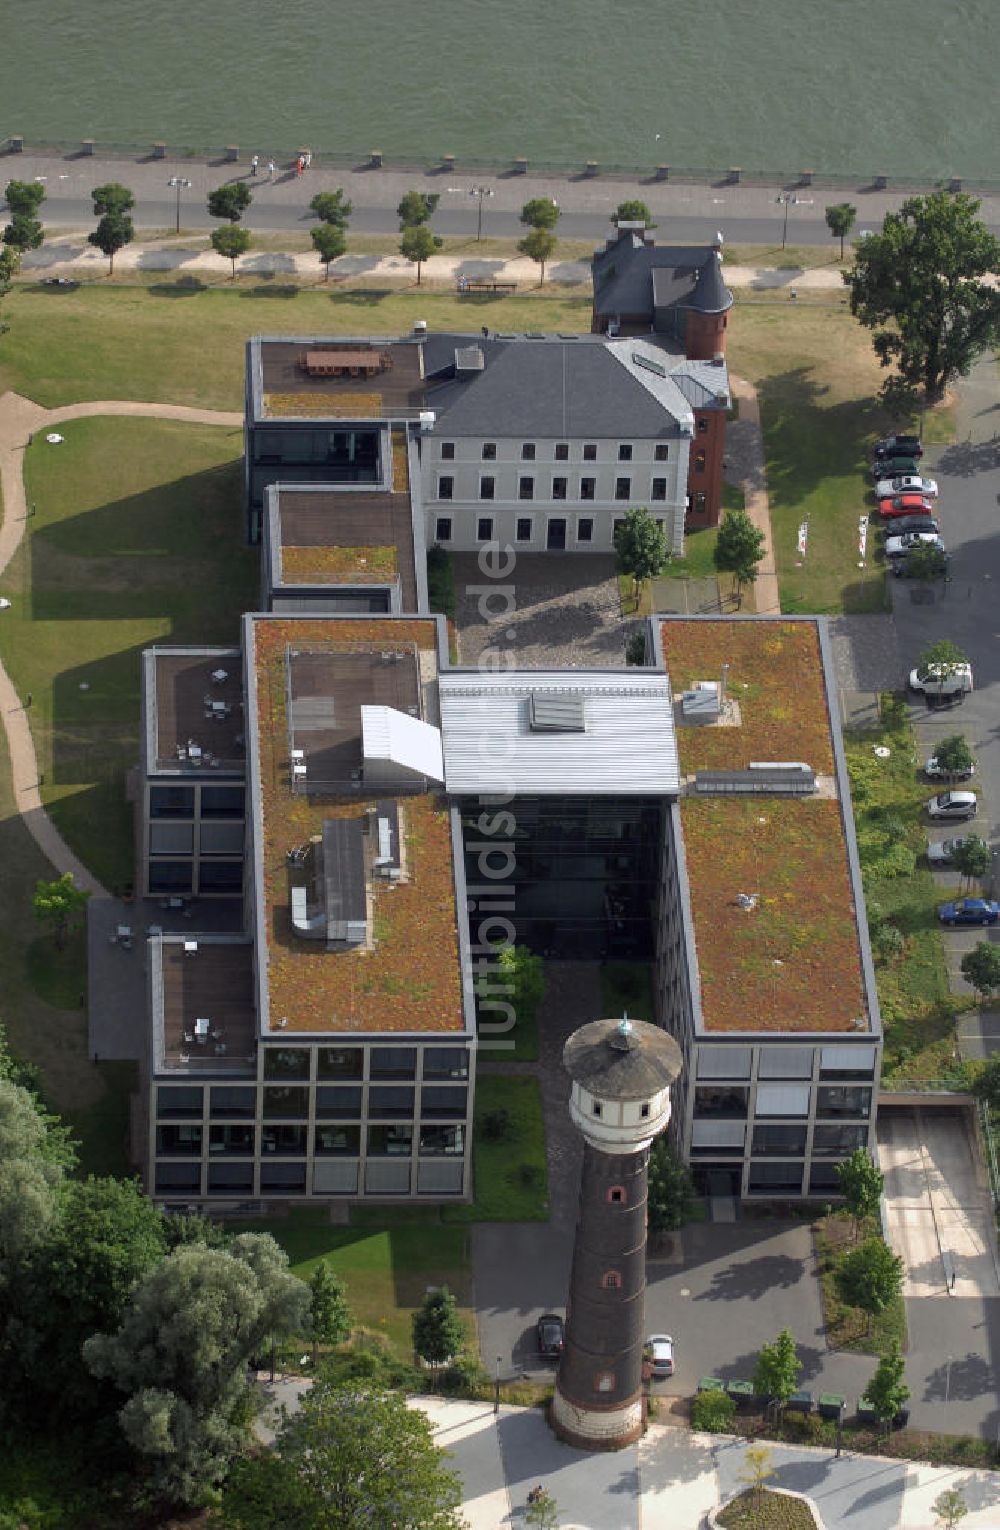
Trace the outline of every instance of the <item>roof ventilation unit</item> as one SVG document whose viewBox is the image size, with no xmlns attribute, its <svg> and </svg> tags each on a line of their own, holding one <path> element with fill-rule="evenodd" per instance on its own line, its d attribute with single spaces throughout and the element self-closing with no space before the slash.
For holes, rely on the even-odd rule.
<svg viewBox="0 0 1000 1530">
<path fill-rule="evenodd" d="M 532 732 L 551 733 L 581 733 L 585 731 L 584 696 L 577 694 L 563 694 L 533 692 L 529 699 L 529 725 Z"/>
<path fill-rule="evenodd" d="M 421 433 L 426 434 L 433 432 L 436 422 L 436 413 L 432 410 L 421 410 L 419 413 L 419 422 Z"/>
<path fill-rule="evenodd" d="M 692 689 L 682 692 L 681 709 L 684 720 L 694 722 L 717 719 L 721 710 L 720 687 L 719 682 L 710 680 L 696 682 Z"/>
<path fill-rule="evenodd" d="M 413 324 L 413 335 L 418 338 L 425 338 L 428 330 L 428 325 L 426 320 L 422 319 L 416 319 Z"/>
</svg>

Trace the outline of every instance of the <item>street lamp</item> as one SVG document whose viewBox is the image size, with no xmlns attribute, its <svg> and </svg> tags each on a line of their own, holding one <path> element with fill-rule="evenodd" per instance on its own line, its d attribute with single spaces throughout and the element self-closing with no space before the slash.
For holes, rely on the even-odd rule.
<svg viewBox="0 0 1000 1530">
<path fill-rule="evenodd" d="M 177 176 L 173 176 L 168 180 L 168 185 L 176 190 L 176 231 L 179 235 L 180 229 L 180 211 L 181 193 L 182 189 L 190 189 L 192 185 L 192 181 L 187 178 Z"/>
<path fill-rule="evenodd" d="M 792 194 L 784 193 L 779 193 L 776 198 L 776 203 L 784 207 L 782 242 L 781 246 L 784 251 L 786 246 L 788 215 L 788 205 L 798 205 L 798 198 Z"/>
<path fill-rule="evenodd" d="M 468 192 L 468 196 L 478 198 L 478 218 L 476 239 L 479 243 L 482 238 L 483 208 L 483 199 L 494 197 L 494 191 L 490 186 L 477 184 L 471 187 Z"/>
</svg>

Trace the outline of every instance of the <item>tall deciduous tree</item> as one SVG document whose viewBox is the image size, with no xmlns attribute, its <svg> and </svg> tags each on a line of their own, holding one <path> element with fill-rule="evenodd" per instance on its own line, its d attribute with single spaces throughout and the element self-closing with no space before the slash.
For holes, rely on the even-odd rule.
<svg viewBox="0 0 1000 1530">
<path fill-rule="evenodd" d="M 712 559 L 718 571 L 731 573 L 736 579 L 738 605 L 742 603 L 742 590 L 757 579 L 758 566 L 764 555 L 765 547 L 765 536 L 754 524 L 745 510 L 727 510 L 720 526 Z"/>
<path fill-rule="evenodd" d="M 955 846 L 952 852 L 952 861 L 967 886 L 987 876 L 992 867 L 993 855 L 991 848 L 985 841 L 977 836 L 968 836 Z"/>
<path fill-rule="evenodd" d="M 550 198 L 541 197 L 531 199 L 523 205 L 519 216 L 522 224 L 527 228 L 553 230 L 559 221 L 560 209 L 557 202 Z"/>
<path fill-rule="evenodd" d="M 897 212 L 887 214 L 882 229 L 858 242 L 854 267 L 843 278 L 850 292 L 851 311 L 873 334 L 873 345 L 883 367 L 894 366 L 904 388 L 921 389 L 927 402 L 936 402 L 951 381 L 967 374 L 976 357 L 1000 339 L 1000 292 L 985 280 L 1000 268 L 1000 243 L 978 217 L 980 202 L 967 194 L 940 191 L 908 199 Z"/>
<path fill-rule="evenodd" d="M 44 230 L 40 221 L 25 214 L 17 213 L 12 216 L 11 222 L 5 226 L 2 237 L 5 245 L 20 253 L 40 247 L 44 239 Z"/>
<path fill-rule="evenodd" d="M 973 949 L 965 953 L 961 959 L 960 966 L 961 974 L 983 1000 L 993 997 L 1000 989 L 1000 947 L 986 941 L 979 941 Z"/>
<path fill-rule="evenodd" d="M 390 1527 L 395 1530 L 462 1530 L 460 1479 L 446 1464 L 445 1452 L 434 1443 L 431 1425 L 422 1411 L 408 1407 L 404 1395 L 353 1382 L 336 1386 L 318 1381 L 303 1398 L 300 1410 L 284 1422 L 272 1451 L 238 1462 L 230 1475 L 223 1500 L 222 1519 L 231 1530 L 303 1530 L 358 1530 L 359 1526 Z"/>
<path fill-rule="evenodd" d="M 854 1237 L 857 1242 L 861 1221 L 876 1214 L 884 1187 L 884 1176 L 866 1149 L 858 1148 L 846 1159 L 834 1166 L 838 1185 L 854 1221 Z"/>
<path fill-rule="evenodd" d="M 967 741 L 962 734 L 948 736 L 937 743 L 934 753 L 938 766 L 946 776 L 955 777 L 969 772 L 973 765 L 972 752 Z"/>
<path fill-rule="evenodd" d="M 129 1299 L 118 1332 L 91 1336 L 83 1346 L 84 1360 L 96 1376 L 111 1379 L 128 1398 L 118 1416 L 127 1442 L 148 1464 L 153 1490 L 169 1501 L 193 1506 L 222 1478 L 234 1455 L 246 1446 L 253 1409 L 247 1366 L 268 1337 L 304 1331 L 308 1322 L 309 1289 L 287 1272 L 287 1258 L 268 1235 L 242 1234 L 224 1252 L 193 1245 L 176 1250 L 138 1284 Z"/>
<path fill-rule="evenodd" d="M 617 223 L 628 222 L 643 222 L 648 230 L 657 227 L 649 207 L 644 201 L 637 199 L 626 199 L 619 203 L 613 216 L 613 220 Z"/>
<path fill-rule="evenodd" d="M 975 1076 L 972 1087 L 975 1094 L 994 1111 L 1000 1112 L 1000 1053 L 994 1053 L 982 1064 Z"/>
<path fill-rule="evenodd" d="M 925 648 L 920 655 L 917 668 L 920 679 L 930 686 L 936 683 L 943 689 L 945 682 L 951 678 L 961 667 L 969 663 L 967 655 L 950 639 L 939 639 Z"/>
<path fill-rule="evenodd" d="M 848 203 L 829 204 L 825 209 L 825 220 L 832 237 L 838 237 L 840 241 L 840 261 L 844 259 L 844 242 L 854 225 L 857 215 L 857 208 Z"/>
<path fill-rule="evenodd" d="M 896 1300 L 902 1290 L 903 1262 L 881 1238 L 875 1237 L 866 1240 L 845 1256 L 837 1272 L 836 1279 L 839 1293 L 844 1301 L 866 1313 L 870 1333 L 874 1317 L 882 1312 Z"/>
<path fill-rule="evenodd" d="M 946 552 L 939 546 L 926 542 L 920 542 L 906 553 L 906 573 L 920 582 L 926 584 L 945 577 L 948 569 L 948 560 Z"/>
<path fill-rule="evenodd" d="M 889 1353 L 883 1356 L 863 1396 L 863 1400 L 873 1409 L 880 1424 L 886 1432 L 912 1393 L 904 1380 L 905 1364 L 897 1341 L 893 1341 Z"/>
<path fill-rule="evenodd" d="M 633 579 L 633 598 L 638 603 L 643 583 L 661 572 L 668 562 L 669 553 L 663 528 L 646 507 L 631 507 L 615 531 L 614 540 L 618 570 Z"/>
<path fill-rule="evenodd" d="M 250 230 L 234 224 L 229 224 L 213 230 L 211 236 L 212 245 L 215 252 L 232 262 L 232 275 L 231 279 L 235 280 L 237 260 L 249 251 L 252 243 L 252 236 Z"/>
<path fill-rule="evenodd" d="M 776 1405 L 779 1411 L 783 1409 L 797 1388 L 802 1365 L 798 1358 L 794 1337 L 789 1329 L 785 1328 L 779 1334 L 773 1343 L 763 1345 L 758 1355 L 753 1374 L 753 1384 L 756 1395 L 768 1399 Z"/>
<path fill-rule="evenodd" d="M 676 1230 L 692 1219 L 695 1209 L 696 1197 L 690 1172 L 664 1136 L 660 1136 L 654 1143 L 649 1156 L 648 1173 L 647 1212 L 649 1231 L 653 1235 Z"/>
<path fill-rule="evenodd" d="M 323 222 L 327 223 L 346 231 L 352 212 L 352 203 L 346 198 L 342 189 L 338 188 L 332 191 L 317 193 L 311 200 L 309 204 L 310 211 Z"/>
<path fill-rule="evenodd" d="M 45 1239 L 58 1214 L 60 1191 L 69 1157 L 65 1138 L 51 1137 L 45 1116 L 28 1090 L 4 1078 L 0 1078 L 0 1280 Z"/>
<path fill-rule="evenodd" d="M 12 218 L 19 215 L 34 219 L 42 203 L 46 198 L 45 188 L 40 182 L 11 179 L 6 185 L 4 197 Z"/>
<path fill-rule="evenodd" d="M 15 247 L 9 244 L 2 244 L 0 248 L 0 301 L 9 293 L 14 279 L 20 268 L 20 251 Z"/>
<path fill-rule="evenodd" d="M 346 238 L 342 227 L 332 223 L 323 222 L 310 230 L 312 244 L 325 268 L 325 280 L 329 282 L 329 272 L 330 264 L 346 252 Z"/>
<path fill-rule="evenodd" d="M 207 201 L 208 213 L 213 217 L 233 223 L 239 223 L 252 202 L 252 193 L 244 181 L 236 181 L 221 185 L 210 192 Z"/>
<path fill-rule="evenodd" d="M 88 241 L 109 258 L 109 275 L 113 274 L 114 258 L 118 251 L 128 245 L 134 239 L 134 227 L 132 221 L 127 215 L 117 212 L 110 212 L 101 217 L 96 229 L 88 235 Z"/>
<path fill-rule="evenodd" d="M 411 189 L 405 193 L 397 207 L 401 230 L 427 223 L 438 206 L 440 198 L 438 194 L 430 194 Z"/>
<path fill-rule="evenodd" d="M 557 247 L 557 239 L 550 227 L 540 226 L 531 228 L 527 235 L 518 242 L 517 249 L 540 266 L 540 286 L 544 285 L 545 267 Z"/>
<path fill-rule="evenodd" d="M 317 1343 L 335 1345 L 343 1342 L 350 1336 L 353 1321 L 343 1281 L 338 1277 L 327 1260 L 320 1260 L 310 1279 L 310 1332 L 313 1344 L 314 1359 Z"/>
<path fill-rule="evenodd" d="M 399 247 L 401 254 L 408 260 L 415 263 L 417 267 L 417 285 L 421 284 L 421 273 L 422 265 L 443 243 L 441 238 L 434 235 L 426 225 L 422 223 L 413 225 L 404 225 Z"/>
<path fill-rule="evenodd" d="M 465 1337 L 465 1331 L 454 1296 L 445 1286 L 430 1290 L 412 1318 L 412 1331 L 414 1348 L 419 1357 L 432 1366 L 442 1365 L 461 1351 Z"/>
<path fill-rule="evenodd" d="M 131 189 L 120 183 L 110 182 L 93 189 L 91 193 L 95 217 L 100 217 L 106 214 L 128 214 L 135 208 L 135 198 Z"/>
<path fill-rule="evenodd" d="M 35 917 L 51 929 L 57 949 L 64 949 L 69 931 L 79 924 L 90 895 L 89 891 L 76 887 L 72 873 L 68 872 L 49 882 L 39 879 L 36 883 L 32 904 Z"/>
</svg>

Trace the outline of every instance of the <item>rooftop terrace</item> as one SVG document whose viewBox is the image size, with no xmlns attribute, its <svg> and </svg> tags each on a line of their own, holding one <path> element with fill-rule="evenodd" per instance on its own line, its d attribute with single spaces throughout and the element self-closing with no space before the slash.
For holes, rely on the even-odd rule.
<svg viewBox="0 0 1000 1530">
<path fill-rule="evenodd" d="M 680 620 L 660 622 L 664 658 L 675 698 L 699 681 L 718 680 L 725 671 L 727 693 L 736 706 L 722 722 L 678 725 L 677 736 L 682 774 L 689 779 L 700 769 L 744 771 L 753 762 L 806 762 L 821 782 L 811 795 L 682 795 L 680 807 L 705 1028 L 711 1031 L 854 1032 L 872 1028 L 857 923 L 861 893 L 852 876 L 841 799 L 842 784 L 836 773 L 828 693 L 818 629 L 811 621 L 751 620 Z M 752 907 L 740 906 L 739 893 L 756 899 Z"/>
<path fill-rule="evenodd" d="M 406 341 L 278 339 L 266 338 L 259 341 L 259 418 L 332 418 L 374 420 L 413 416 L 424 407 L 425 392 L 420 344 Z"/>
<path fill-rule="evenodd" d="M 256 709 L 251 746 L 260 780 L 259 820 L 255 827 L 262 854 L 261 979 L 265 1027 L 293 1032 L 462 1032 L 464 1028 L 451 819 L 446 800 L 435 791 L 371 789 L 353 775 L 361 763 L 361 706 L 389 707 L 409 721 L 414 712 L 436 724 L 437 630 L 433 621 L 326 618 L 247 617 L 247 642 L 256 682 Z M 368 937 L 350 949 L 330 950 L 324 940 L 306 939 L 293 928 L 289 886 L 289 858 L 322 840 L 325 823 L 343 818 L 369 824 L 388 800 L 397 802 L 402 871 L 395 881 L 372 876 L 367 881 Z M 304 778 L 293 783 L 288 709 L 291 698 L 294 747 L 303 749 Z"/>
<path fill-rule="evenodd" d="M 159 973 L 160 1004 L 159 1023 L 162 1057 L 156 1061 L 159 1068 L 208 1073 L 255 1072 L 256 1032 L 252 951 L 250 943 L 176 937 L 155 941 L 154 974 Z"/>
<path fill-rule="evenodd" d="M 409 493 L 303 489 L 284 487 L 278 489 L 278 554 L 275 583 L 282 585 L 386 585 L 399 580 L 404 610 L 416 608 L 416 583 Z"/>
<path fill-rule="evenodd" d="M 167 651 L 156 649 L 147 651 L 147 662 L 152 665 L 150 749 L 156 769 L 186 772 L 216 766 L 222 771 L 244 770 L 245 742 L 241 659 L 236 651 L 203 650 Z"/>
</svg>

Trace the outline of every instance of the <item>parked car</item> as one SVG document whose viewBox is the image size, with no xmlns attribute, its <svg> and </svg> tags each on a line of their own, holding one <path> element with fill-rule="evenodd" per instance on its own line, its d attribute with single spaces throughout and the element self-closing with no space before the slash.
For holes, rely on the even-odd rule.
<svg viewBox="0 0 1000 1530">
<path fill-rule="evenodd" d="M 556 1313 L 545 1313 L 537 1321 L 536 1328 L 538 1352 L 543 1357 L 558 1360 L 563 1352 L 565 1339 L 564 1320 Z"/>
<path fill-rule="evenodd" d="M 940 793 L 928 800 L 926 804 L 928 813 L 932 818 L 954 820 L 968 819 L 976 816 L 978 809 L 978 801 L 975 793 L 967 790 L 954 790 Z"/>
<path fill-rule="evenodd" d="M 996 925 L 1000 919 L 1000 902 L 979 898 L 966 898 L 944 903 L 938 907 L 938 920 L 947 925 Z"/>
<path fill-rule="evenodd" d="M 951 864 L 958 849 L 967 843 L 980 841 L 980 837 L 976 835 L 967 835 L 963 836 L 951 837 L 938 841 L 928 841 L 927 855 L 930 866 L 939 866 Z"/>
<path fill-rule="evenodd" d="M 917 513 L 912 515 L 899 517 L 892 517 L 885 521 L 878 520 L 876 523 L 886 536 L 902 535 L 909 532 L 928 532 L 939 533 L 940 528 L 937 519 L 933 516 L 922 513 Z"/>
<path fill-rule="evenodd" d="M 889 570 L 893 577 L 900 578 L 906 578 L 913 577 L 918 574 L 922 577 L 926 577 L 927 570 L 919 565 L 908 553 L 903 556 L 890 559 L 888 564 Z M 943 560 L 939 569 L 935 570 L 932 577 L 947 577 L 950 557 L 942 548 L 942 556 Z"/>
<path fill-rule="evenodd" d="M 919 437 L 914 434 L 897 434 L 878 439 L 874 445 L 873 452 L 875 456 L 897 455 L 903 454 L 915 457 L 920 457 L 924 451 Z"/>
<path fill-rule="evenodd" d="M 872 480 L 876 483 L 882 479 L 900 476 L 918 476 L 920 472 L 919 464 L 916 458 L 910 457 L 897 456 L 876 460 L 871 471 Z"/>
<path fill-rule="evenodd" d="M 944 552 L 944 545 L 937 532 L 910 531 L 899 534 L 887 534 L 884 546 L 885 556 L 890 559 L 904 557 L 911 551 L 921 545 L 933 546 Z"/>
<path fill-rule="evenodd" d="M 879 514 L 883 519 L 892 518 L 914 514 L 932 514 L 934 509 L 933 502 L 917 494 L 905 494 L 879 500 Z"/>
<path fill-rule="evenodd" d="M 910 671 L 908 683 L 911 690 L 925 693 L 932 697 L 954 697 L 969 693 L 973 690 L 973 679 L 971 665 L 964 663 L 944 671 L 938 666 L 930 665 L 924 671 L 917 667 Z"/>
<path fill-rule="evenodd" d="M 925 763 L 924 768 L 925 775 L 933 779 L 969 780 L 975 773 L 975 764 L 971 763 L 968 769 L 961 771 L 948 771 L 939 765 L 937 757 L 932 755 Z"/>
<path fill-rule="evenodd" d="M 878 498 L 890 497 L 897 494 L 911 492 L 920 494 L 928 498 L 936 498 L 938 494 L 938 486 L 936 480 L 908 474 L 877 480 L 875 492 Z"/>
<path fill-rule="evenodd" d="M 651 1365 L 652 1378 L 656 1380 L 665 1379 L 673 1375 L 675 1367 L 674 1363 L 673 1340 L 671 1336 L 663 1334 L 655 1334 L 648 1338 L 644 1347 L 644 1357 Z"/>
</svg>

